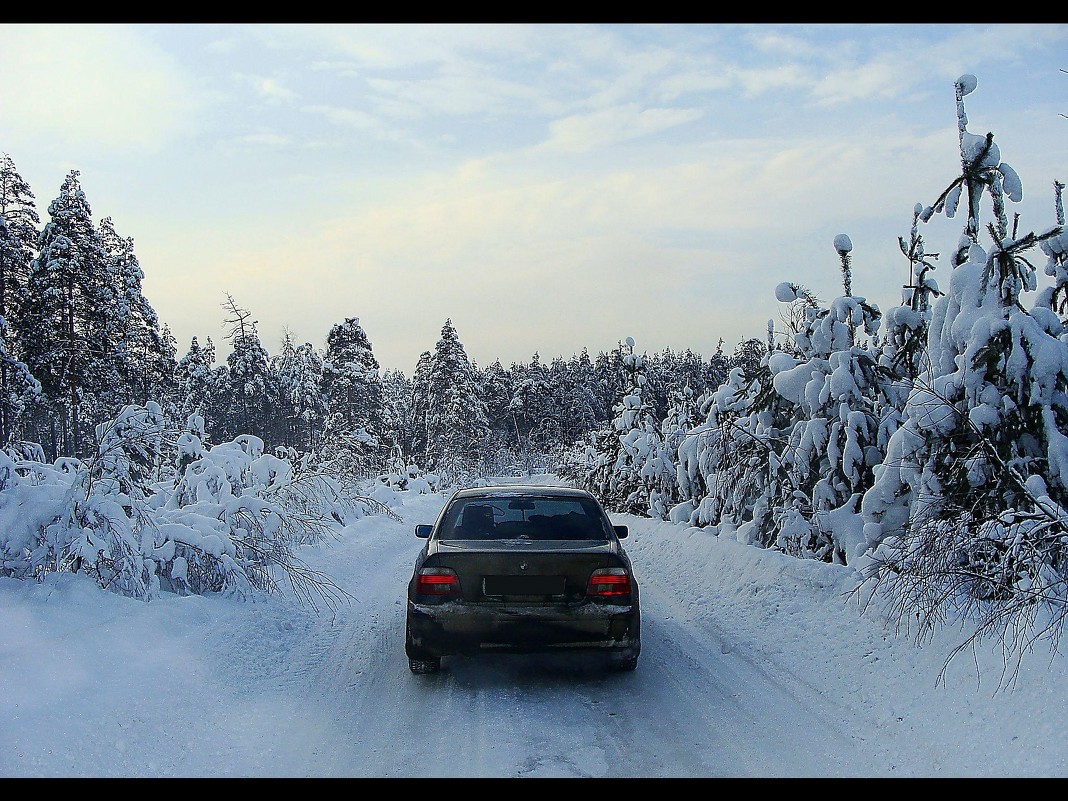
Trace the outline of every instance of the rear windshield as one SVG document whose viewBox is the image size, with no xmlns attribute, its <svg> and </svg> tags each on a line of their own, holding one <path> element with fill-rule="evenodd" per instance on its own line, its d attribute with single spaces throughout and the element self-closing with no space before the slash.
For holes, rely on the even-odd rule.
<svg viewBox="0 0 1068 801">
<path fill-rule="evenodd" d="M 591 540 L 604 541 L 610 538 L 610 526 L 594 500 L 581 498 L 501 497 L 497 498 L 467 498 L 454 501 L 447 510 L 438 536 L 442 539 L 513 539 L 522 538 L 536 540 Z"/>
</svg>

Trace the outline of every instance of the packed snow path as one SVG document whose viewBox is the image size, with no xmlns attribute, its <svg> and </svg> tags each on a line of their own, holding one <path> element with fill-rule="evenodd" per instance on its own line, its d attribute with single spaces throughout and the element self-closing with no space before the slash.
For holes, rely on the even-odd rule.
<svg viewBox="0 0 1068 801">
<path fill-rule="evenodd" d="M 404 592 L 420 542 L 412 532 L 415 522 L 434 522 L 442 498 L 423 495 L 401 509 L 406 521 L 385 526 L 380 519 L 352 527 L 344 543 L 323 550 L 321 563 L 357 600 L 338 609 L 335 618 L 306 616 L 285 632 L 235 639 L 229 644 L 239 665 L 256 664 L 238 656 L 257 648 L 263 651 L 262 673 L 230 677 L 249 689 L 250 722 L 277 743 L 264 752 L 261 774 L 397 777 L 429 775 L 450 777 L 719 776 L 822 775 L 870 770 L 844 709 L 827 716 L 827 702 L 810 688 L 801 696 L 770 673 L 759 657 L 735 645 L 717 627 L 714 607 L 695 615 L 675 597 L 690 592 L 689 582 L 642 570 L 642 536 L 653 522 L 628 517 L 636 532 L 629 538 L 643 592 L 643 653 L 635 673 L 615 673 L 596 657 L 576 655 L 515 656 L 499 654 L 444 659 L 442 673 L 424 677 L 409 673 L 403 649 Z M 783 755 L 771 746 L 792 732 L 805 743 Z"/>
<path fill-rule="evenodd" d="M 217 597 L 162 596 L 148 603 L 103 592 L 87 577 L 55 574 L 40 584 L 0 578 L 0 776 L 499 777 L 1068 776 L 1063 727 L 1065 660 L 1039 656 L 1026 664 L 1015 693 L 996 693 L 996 659 L 981 654 L 986 679 L 978 684 L 970 655 L 953 664 L 944 687 L 935 681 L 950 640 L 919 650 L 846 600 L 854 579 L 847 568 L 799 560 L 686 527 L 622 514 L 611 517 L 632 527 L 627 543 L 642 590 L 643 650 L 636 672 L 612 672 L 597 658 L 563 655 L 453 657 L 437 675 L 411 675 L 403 649 L 405 588 L 421 542 L 413 534 L 414 524 L 434 521 L 444 496 L 404 494 L 401 523 L 380 515 L 349 525 L 340 539 L 301 553 L 312 568 L 324 571 L 353 596 L 350 602 L 317 612 L 280 597 L 253 604 Z"/>
</svg>

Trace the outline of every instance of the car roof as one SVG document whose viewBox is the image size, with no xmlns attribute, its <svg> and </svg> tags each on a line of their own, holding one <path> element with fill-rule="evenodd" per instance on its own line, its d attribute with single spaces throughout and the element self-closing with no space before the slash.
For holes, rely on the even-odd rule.
<svg viewBox="0 0 1068 801">
<path fill-rule="evenodd" d="M 508 484 L 465 488 L 454 493 L 454 498 L 512 497 L 516 496 L 535 497 L 560 497 L 595 498 L 590 492 L 572 487 L 563 486 Z"/>
</svg>

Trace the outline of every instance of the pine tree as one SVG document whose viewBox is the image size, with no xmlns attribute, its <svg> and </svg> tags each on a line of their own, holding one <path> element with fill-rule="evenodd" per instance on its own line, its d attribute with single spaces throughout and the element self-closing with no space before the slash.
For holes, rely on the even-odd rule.
<svg viewBox="0 0 1068 801">
<path fill-rule="evenodd" d="M 31 263 L 34 257 L 39 236 L 39 217 L 36 209 L 34 196 L 29 186 L 18 173 L 10 156 L 5 153 L 0 158 L 0 215 L 7 229 L 4 233 L 3 248 L 0 252 L 0 315 L 8 325 L 8 336 L 4 344 L 9 356 L 13 358 L 21 358 L 20 336 L 24 325 L 24 307 Z M 6 387 L 3 373 L 0 373 L 0 387 Z"/>
<path fill-rule="evenodd" d="M 663 509 L 658 508 L 658 516 L 665 519 L 669 517 L 680 501 L 689 498 L 689 485 L 684 491 L 680 480 L 679 467 L 681 463 L 680 451 L 692 431 L 700 422 L 698 411 L 699 397 L 687 383 L 674 391 L 671 404 L 660 426 L 663 448 L 663 457 L 672 472 L 672 494 L 670 500 L 666 499 L 662 501 Z M 689 521 L 689 515 L 693 509 L 692 503 L 686 511 L 685 521 Z"/>
<path fill-rule="evenodd" d="M 415 367 L 411 381 L 411 393 L 408 405 L 409 423 L 406 428 L 409 433 L 409 438 L 404 450 L 408 460 L 422 468 L 427 464 L 427 450 L 428 446 L 427 435 L 427 420 L 430 386 L 430 375 L 432 356 L 431 351 L 424 351 L 420 356 Z"/>
<path fill-rule="evenodd" d="M 489 435 L 489 425 L 484 404 L 479 392 L 476 368 L 471 364 L 450 318 L 444 325 L 430 362 L 427 377 L 426 436 L 427 447 L 426 468 L 440 475 L 446 484 L 461 483 L 478 470 Z"/>
<path fill-rule="evenodd" d="M 309 452 L 319 448 L 319 438 L 326 415 L 326 404 L 322 393 L 323 359 L 310 342 L 296 347 L 288 329 L 284 335 L 280 352 L 271 359 L 272 386 L 275 393 L 273 401 L 273 440 L 302 452 Z"/>
<path fill-rule="evenodd" d="M 109 323 L 108 339 L 114 343 L 113 357 L 118 385 L 107 389 L 117 396 L 116 408 L 127 404 L 143 404 L 149 400 L 162 401 L 165 389 L 171 382 L 175 365 L 174 356 L 164 338 L 157 314 L 142 291 L 143 273 L 134 251 L 133 239 L 118 234 L 110 217 L 104 217 L 99 226 L 101 242 L 108 256 L 108 267 L 115 290 L 117 306 L 115 315 Z M 119 410 L 115 408 L 107 412 L 109 417 Z"/>
<path fill-rule="evenodd" d="M 872 466 L 882 458 L 875 444 L 878 428 L 874 412 L 877 387 L 874 354 L 857 339 L 858 325 L 868 336 L 875 336 L 882 317 L 877 307 L 852 293 L 851 241 L 843 233 L 833 241 L 841 263 L 843 294 L 824 309 L 801 288 L 787 282 L 777 289 L 778 300 L 789 302 L 804 301 L 792 339 L 794 355 L 784 350 L 770 355 L 768 362 L 774 390 L 793 406 L 793 420 L 784 428 L 785 446 L 774 452 L 783 480 L 776 485 L 779 495 L 767 499 L 771 528 L 768 544 L 796 556 L 844 563 L 853 557 L 857 546 L 852 529 L 837 529 L 830 521 L 830 512 L 847 506 L 853 514 L 861 496 L 872 483 Z"/>
<path fill-rule="evenodd" d="M 1039 244 L 1047 259 L 1044 269 L 1045 274 L 1053 279 L 1051 285 L 1040 293 L 1036 301 L 1036 307 L 1045 308 L 1058 315 L 1062 325 L 1068 326 L 1068 236 L 1065 232 L 1065 215 L 1063 203 L 1063 191 L 1066 185 L 1058 180 L 1053 183 L 1054 193 L 1054 207 L 1056 223 L 1062 230 L 1060 234 L 1043 239 Z"/>
<path fill-rule="evenodd" d="M 17 274 L 10 266 L 18 264 L 23 254 L 21 243 L 12 233 L 5 218 L 0 215 L 0 265 L 6 265 L 0 276 L 0 449 L 11 444 L 21 426 L 21 418 L 27 406 L 39 397 L 41 387 L 26 366 L 19 358 L 17 339 L 8 320 L 9 308 L 16 305 L 8 302 L 8 298 L 21 296 L 23 289 L 17 282 Z"/>
<path fill-rule="evenodd" d="M 634 352 L 634 340 L 628 336 L 622 362 L 627 374 L 628 389 L 614 409 L 613 427 L 618 436 L 619 448 L 609 481 L 608 492 L 608 505 L 618 511 L 666 518 L 668 509 L 675 501 L 674 464 L 668 464 L 668 457 L 661 435 L 655 407 L 645 397 L 648 385 L 646 374 L 646 358 Z"/>
<path fill-rule="evenodd" d="M 267 405 L 268 393 L 269 355 L 262 345 L 256 329 L 256 321 L 251 319 L 251 312 L 239 306 L 231 295 L 227 294 L 227 299 L 222 305 L 229 315 L 225 321 L 230 327 L 226 335 L 232 348 L 226 362 L 225 384 L 229 391 L 230 407 L 229 419 L 222 422 L 227 440 L 247 433 L 262 438 L 266 433 L 268 413 Z"/>
<path fill-rule="evenodd" d="M 214 382 L 212 376 L 216 357 L 214 344 L 209 336 L 204 347 L 199 344 L 198 337 L 193 335 L 188 352 L 178 361 L 175 373 L 178 415 L 182 421 L 194 414 L 204 418 L 208 415 Z"/>
<path fill-rule="evenodd" d="M 752 338 L 740 343 L 730 361 L 732 365 L 726 381 L 710 394 L 702 405 L 707 419 L 690 432 L 679 449 L 677 476 L 681 500 L 693 507 L 689 521 L 691 525 L 717 525 L 724 532 L 733 532 L 741 542 L 769 547 L 776 541 L 773 512 L 788 486 L 788 477 L 780 462 L 791 428 L 796 420 L 795 405 L 776 391 L 773 384 L 772 365 L 788 354 L 775 346 L 773 321 L 769 320 L 767 342 Z"/>
<path fill-rule="evenodd" d="M 952 217 L 963 192 L 967 191 L 967 220 L 953 255 L 948 290 L 934 303 L 928 335 L 929 366 L 918 374 L 904 411 L 904 423 L 890 438 L 886 457 L 874 485 L 864 497 L 865 535 L 873 550 L 864 572 L 888 590 L 901 617 L 918 618 L 921 637 L 949 615 L 978 610 L 980 623 L 976 636 L 995 635 L 1009 649 L 1029 648 L 1037 620 L 1052 609 L 1054 622 L 1064 620 L 1068 568 L 1068 420 L 1068 339 L 1045 294 L 1030 312 L 1022 305 L 1023 293 L 1036 290 L 1035 268 L 1023 254 L 1043 242 L 1061 241 L 1060 225 L 1038 235 L 1018 233 L 1018 216 L 1010 228 L 1004 200 L 1020 201 L 1023 189 L 1014 170 L 1002 161 L 992 135 L 969 134 L 963 99 L 977 84 L 968 74 L 955 82 L 962 173 L 921 217 L 922 221 L 941 211 Z M 986 228 L 990 242 L 981 246 L 980 200 L 989 192 L 994 220 Z M 1060 630 L 1045 618 L 1037 631 Z M 907 509 L 907 515 L 887 514 L 895 508 Z"/>
<path fill-rule="evenodd" d="M 382 411 L 383 400 L 379 364 L 373 353 L 372 346 L 356 316 L 332 327 L 328 336 L 322 371 L 321 389 L 326 411 L 322 458 L 332 462 L 339 470 L 354 477 L 381 471 L 389 450 L 382 439 L 384 426 Z"/>
<path fill-rule="evenodd" d="M 114 288 L 107 271 L 107 256 L 92 220 L 90 207 L 78 180 L 79 171 L 71 171 L 61 186 L 60 194 L 49 206 L 50 219 L 40 236 L 38 257 L 31 263 L 24 329 L 22 335 L 26 364 L 39 380 L 56 413 L 50 416 L 45 442 L 52 456 L 86 454 L 95 449 L 82 406 L 114 378 L 106 369 L 113 349 L 109 336 L 116 307 Z"/>
</svg>

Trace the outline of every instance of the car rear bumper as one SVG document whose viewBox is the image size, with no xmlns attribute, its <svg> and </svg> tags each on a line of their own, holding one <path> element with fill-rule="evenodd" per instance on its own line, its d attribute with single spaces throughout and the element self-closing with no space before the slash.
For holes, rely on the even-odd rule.
<svg viewBox="0 0 1068 801">
<path fill-rule="evenodd" d="M 524 653 L 564 650 L 599 650 L 636 653 L 639 646 L 639 616 L 636 606 L 613 606 L 591 603 L 553 609 L 505 605 L 481 606 L 458 603 L 424 605 L 408 602 L 406 652 L 410 658 L 425 658 L 493 651 Z"/>
</svg>

